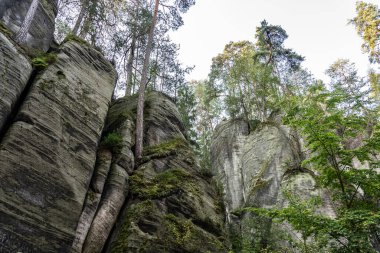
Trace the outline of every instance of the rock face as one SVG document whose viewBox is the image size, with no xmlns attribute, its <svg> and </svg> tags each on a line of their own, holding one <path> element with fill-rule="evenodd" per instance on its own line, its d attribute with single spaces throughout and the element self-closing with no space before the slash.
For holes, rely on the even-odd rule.
<svg viewBox="0 0 380 253">
<path fill-rule="evenodd" d="M 213 168 L 224 189 L 226 211 L 231 230 L 234 247 L 256 252 L 261 245 L 271 243 L 270 248 L 285 251 L 290 250 L 291 246 L 284 241 L 282 234 L 296 239 L 298 235 L 285 223 L 279 226 L 271 225 L 270 221 L 252 215 L 248 213 L 240 217 L 234 216 L 234 211 L 246 207 L 270 208 L 275 207 L 280 208 L 288 205 L 287 193 L 306 201 L 312 197 L 322 196 L 324 203 L 320 213 L 334 217 L 334 212 L 327 194 L 317 187 L 313 172 L 299 166 L 304 151 L 296 134 L 276 121 L 259 124 L 254 131 L 248 134 L 248 124 L 243 120 L 235 120 L 222 123 L 215 131 L 211 148 L 211 159 Z M 238 242 L 234 241 L 238 237 Z"/>
<path fill-rule="evenodd" d="M 142 160 L 135 161 L 133 152 L 134 144 L 137 96 L 122 98 L 110 104 L 116 80 L 116 73 L 112 65 L 97 51 L 78 38 L 69 35 L 64 44 L 50 48 L 53 37 L 54 20 L 57 10 L 57 1 L 40 0 L 25 45 L 17 45 L 13 39 L 22 24 L 32 0 L 0 0 L 0 224 L 0 252 L 8 253 L 19 252 L 31 253 L 50 252 L 94 253 L 99 252 L 227 252 L 229 248 L 224 222 L 225 218 L 222 198 L 211 178 L 205 175 L 199 167 L 192 148 L 185 138 L 184 129 L 179 112 L 170 97 L 156 92 L 149 93 L 146 97 L 144 117 L 144 150 Z M 31 60 L 28 55 L 38 56 Z"/>
<path fill-rule="evenodd" d="M 0 98 L 0 132 L 10 115 L 23 90 L 24 90 L 26 86 L 32 71 L 32 67 L 27 57 L 25 57 L 17 46 L 6 36 L 0 33 Z"/>
<path fill-rule="evenodd" d="M 74 37 L 50 53 L 49 60 L 33 71 L 29 60 L 11 38 L 0 33 L 1 63 L 3 96 L 1 97 L 0 176 L 0 252 L 158 252 L 228 252 L 228 242 L 224 226 L 224 212 L 220 196 L 209 178 L 202 175 L 191 147 L 184 136 L 184 129 L 177 109 L 169 97 L 156 92 L 147 94 L 145 103 L 144 156 L 141 161 L 135 161 L 133 153 L 135 120 L 137 96 L 116 100 L 109 108 L 115 82 L 116 74 L 109 62 L 98 52 Z"/>
<path fill-rule="evenodd" d="M 0 224 L 0 233 L 2 240 L 2 252 L 68 252 L 71 247 L 75 232 L 95 163 L 97 146 L 104 124 L 112 94 L 116 75 L 111 65 L 97 51 L 76 42 L 68 42 L 59 49 L 56 61 L 36 78 L 12 125 L 2 140 L 0 147 Z"/>
<path fill-rule="evenodd" d="M 159 93 L 149 93 L 146 98 L 145 107 L 144 148 L 142 161 L 137 161 L 134 171 L 130 158 L 131 151 L 127 151 L 126 147 L 130 149 L 134 144 L 130 129 L 134 129 L 137 96 L 120 99 L 110 108 L 107 127 L 108 132 L 120 134 L 123 138 L 123 147 L 111 166 L 111 173 L 118 168 L 122 168 L 129 173 L 123 178 L 128 178 L 128 196 L 113 233 L 106 246 L 105 252 L 227 252 L 228 248 L 224 226 L 224 215 L 223 210 L 220 206 L 221 202 L 215 187 L 210 184 L 209 179 L 201 175 L 200 170 L 196 163 L 195 155 L 184 137 L 184 129 L 177 109 L 172 101 L 164 95 Z M 91 236 L 91 229 L 86 240 L 84 252 L 99 252 L 99 247 L 94 247 L 99 238 Z M 100 203 L 109 203 L 108 199 L 115 203 L 124 201 L 126 194 L 119 194 L 119 202 L 109 193 Z M 93 220 L 93 226 L 105 227 L 100 225 L 105 219 Z"/>
<path fill-rule="evenodd" d="M 58 6 L 58 0 L 40 0 L 35 16 L 32 22 L 31 28 L 27 37 L 27 42 L 24 46 L 35 49 L 44 51 L 48 50 L 53 39 L 54 28 L 55 24 L 55 18 L 57 14 Z M 32 0 L 0 0 L 0 21 L 14 33 L 18 32 L 24 20 Z"/>
</svg>

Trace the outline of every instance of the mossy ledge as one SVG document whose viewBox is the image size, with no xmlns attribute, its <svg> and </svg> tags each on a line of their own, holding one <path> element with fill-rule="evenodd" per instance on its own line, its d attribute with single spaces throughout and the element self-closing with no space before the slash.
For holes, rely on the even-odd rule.
<svg viewBox="0 0 380 253">
<path fill-rule="evenodd" d="M 153 159 L 164 158 L 173 155 L 179 154 L 179 152 L 184 151 L 191 151 L 191 149 L 189 145 L 186 140 L 182 137 L 176 137 L 174 138 L 156 145 L 146 147 L 145 146 L 142 154 L 142 158 L 140 162 L 140 163 L 144 163 Z"/>
<path fill-rule="evenodd" d="M 132 196 L 141 199 L 159 199 L 164 198 L 181 191 L 187 192 L 191 192 L 197 194 L 199 190 L 194 182 L 195 178 L 189 173 L 182 169 L 178 168 L 176 169 L 170 169 L 163 172 L 157 175 L 151 179 L 148 179 L 142 172 L 138 171 L 130 177 L 130 189 Z"/>
<path fill-rule="evenodd" d="M 54 53 L 45 53 L 47 54 L 43 54 L 39 55 L 32 59 L 32 65 L 35 69 L 39 70 L 43 70 L 47 68 L 49 65 L 54 63 L 57 59 L 57 55 Z"/>
<path fill-rule="evenodd" d="M 88 42 L 81 38 L 75 35 L 70 33 L 70 34 L 67 35 L 63 41 L 63 43 L 70 42 L 68 41 L 73 41 L 78 43 L 82 45 L 84 45 L 90 47 L 90 44 Z"/>
</svg>

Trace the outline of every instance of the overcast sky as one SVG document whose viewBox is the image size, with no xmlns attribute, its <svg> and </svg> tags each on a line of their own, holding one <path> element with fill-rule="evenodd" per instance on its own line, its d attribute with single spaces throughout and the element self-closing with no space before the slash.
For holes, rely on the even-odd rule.
<svg viewBox="0 0 380 253">
<path fill-rule="evenodd" d="M 369 66 L 367 55 L 361 52 L 361 40 L 357 34 L 353 25 L 348 25 L 348 20 L 355 16 L 355 0 L 196 0 L 196 4 L 183 16 L 185 24 L 171 35 L 173 41 L 181 46 L 179 58 L 185 65 L 195 65 L 194 71 L 188 76 L 189 80 L 193 79 L 197 80 L 207 78 L 212 58 L 223 51 L 224 45 L 231 41 L 247 40 L 254 41 L 255 29 L 264 18 L 271 24 L 280 25 L 286 30 L 289 36 L 286 42 L 286 47 L 291 48 L 306 58 L 303 66 L 307 68 L 318 78 L 326 80 L 324 72 L 337 58 L 346 58 L 356 63 L 361 74 L 365 74 Z M 378 5 L 378 0 L 364 0 Z"/>
</svg>

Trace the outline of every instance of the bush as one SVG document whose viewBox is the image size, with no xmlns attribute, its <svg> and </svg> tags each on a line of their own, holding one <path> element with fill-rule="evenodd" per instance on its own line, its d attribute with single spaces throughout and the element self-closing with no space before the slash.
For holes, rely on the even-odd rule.
<svg viewBox="0 0 380 253">
<path fill-rule="evenodd" d="M 106 135 L 101 142 L 100 147 L 103 148 L 111 150 L 112 153 L 119 153 L 121 150 L 123 146 L 123 140 L 121 135 L 117 133 L 111 132 Z"/>
</svg>

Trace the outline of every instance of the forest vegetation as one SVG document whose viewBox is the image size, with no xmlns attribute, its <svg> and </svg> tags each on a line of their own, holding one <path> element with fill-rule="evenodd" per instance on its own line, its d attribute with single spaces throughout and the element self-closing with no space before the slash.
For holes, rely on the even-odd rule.
<svg viewBox="0 0 380 253">
<path fill-rule="evenodd" d="M 304 139 L 308 152 L 294 165 L 294 169 L 309 168 L 315 169 L 318 184 L 331 192 L 338 211 L 335 218 L 325 217 L 315 212 L 320 202 L 318 198 L 306 201 L 288 195 L 290 206 L 280 209 L 264 209 L 248 207 L 243 210 L 267 217 L 280 222 L 287 222 L 302 235 L 301 242 L 297 246 L 301 252 L 318 252 L 318 248 L 329 247 L 331 252 L 374 252 L 380 248 L 380 120 L 380 8 L 376 5 L 360 1 L 356 2 L 356 16 L 352 18 L 349 25 L 355 26 L 357 33 L 362 39 L 362 51 L 367 54 L 372 67 L 366 76 L 360 76 L 354 63 L 342 58 L 325 68 L 330 79 L 327 83 L 317 79 L 301 65 L 304 59 L 301 53 L 286 47 L 284 43 L 289 36 L 280 24 L 271 24 L 265 20 L 258 24 L 252 41 L 237 41 L 228 43 L 222 52 L 215 56 L 207 79 L 187 82 L 184 76 L 192 70 L 192 66 L 183 66 L 178 59 L 179 46 L 171 41 L 169 32 L 178 29 L 183 23 L 182 14 L 197 3 L 193 0 L 60 0 L 55 35 L 59 43 L 69 36 L 80 38 L 103 52 L 116 68 L 118 76 L 115 98 L 138 94 L 136 125 L 136 144 L 135 157 L 140 159 L 143 151 L 143 127 L 144 93 L 151 91 L 160 91 L 172 97 L 178 107 L 190 141 L 199 157 L 199 164 L 210 171 L 210 144 L 214 128 L 223 120 L 242 119 L 249 123 L 249 131 L 253 132 L 259 123 L 270 121 L 279 114 L 284 124 L 291 128 Z M 33 0 L 26 19 L 15 39 L 22 43 L 30 26 L 30 20 L 34 14 L 38 0 Z M 264 244 L 260 252 L 271 252 Z"/>
</svg>

